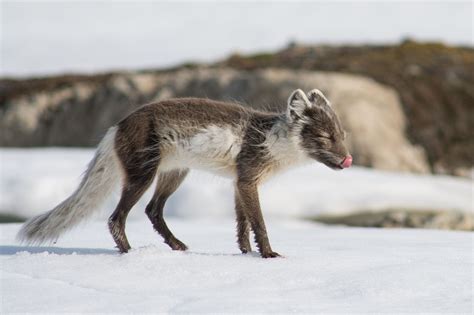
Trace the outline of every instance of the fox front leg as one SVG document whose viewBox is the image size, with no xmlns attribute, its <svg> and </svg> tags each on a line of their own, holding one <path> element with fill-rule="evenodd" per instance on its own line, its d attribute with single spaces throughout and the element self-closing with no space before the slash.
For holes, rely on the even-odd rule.
<svg viewBox="0 0 474 315">
<path fill-rule="evenodd" d="M 250 224 L 255 236 L 255 241 L 262 257 L 267 258 L 279 257 L 280 255 L 272 250 L 269 242 L 265 225 L 260 206 L 259 201 L 257 185 L 253 183 L 237 180 L 236 187 L 236 199 L 240 199 L 240 204 Z"/>
<path fill-rule="evenodd" d="M 235 189 L 235 207 L 237 223 L 237 239 L 239 248 L 243 254 L 247 253 L 251 251 L 251 245 L 249 239 L 249 222 L 246 216 L 244 208 L 237 189 Z"/>
</svg>

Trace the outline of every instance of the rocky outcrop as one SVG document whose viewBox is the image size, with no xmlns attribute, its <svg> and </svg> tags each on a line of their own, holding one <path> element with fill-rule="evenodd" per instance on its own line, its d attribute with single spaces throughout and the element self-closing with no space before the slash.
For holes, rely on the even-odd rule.
<svg viewBox="0 0 474 315">
<path fill-rule="evenodd" d="M 327 94 L 333 104 L 349 134 L 348 143 L 358 165 L 372 166 L 380 169 L 425 172 L 429 169 L 423 150 L 411 144 L 405 137 L 406 121 L 397 93 L 392 89 L 365 77 L 338 73 L 268 69 L 249 71 L 240 71 L 224 68 L 198 68 L 154 73 L 118 73 L 104 77 L 103 82 L 83 80 L 75 81 L 71 84 L 33 90 L 28 94 L 11 97 L 2 104 L 0 119 L 0 146 L 94 146 L 109 127 L 140 105 L 145 103 L 173 97 L 192 96 L 234 101 L 263 110 L 284 111 L 286 104 L 286 99 L 292 90 L 299 87 L 307 90 L 317 87 Z"/>
</svg>

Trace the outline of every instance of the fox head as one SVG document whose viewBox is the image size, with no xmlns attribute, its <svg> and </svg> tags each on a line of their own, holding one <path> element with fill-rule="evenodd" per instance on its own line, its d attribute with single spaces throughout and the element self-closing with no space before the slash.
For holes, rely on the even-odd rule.
<svg viewBox="0 0 474 315">
<path fill-rule="evenodd" d="M 326 98 L 321 91 L 315 89 L 306 94 L 299 89 L 294 91 L 288 99 L 287 118 L 294 137 L 296 137 L 300 147 L 309 157 L 318 161 L 333 169 L 337 170 L 350 167 L 352 163 L 352 158 L 347 149 L 344 143 L 345 137 L 345 133 L 337 116 Z"/>
</svg>

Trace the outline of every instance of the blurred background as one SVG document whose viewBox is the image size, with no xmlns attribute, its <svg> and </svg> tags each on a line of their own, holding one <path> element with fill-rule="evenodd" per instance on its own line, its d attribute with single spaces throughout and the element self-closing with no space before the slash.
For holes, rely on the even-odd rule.
<svg viewBox="0 0 474 315">
<path fill-rule="evenodd" d="M 108 128 L 141 104 L 172 97 L 193 96 L 235 101 L 260 109 L 278 111 L 285 109 L 287 96 L 294 88 L 321 89 L 332 102 L 349 134 L 348 144 L 358 167 L 337 174 L 317 165 L 291 172 L 263 187 L 262 203 L 269 216 L 317 220 L 324 223 L 385 227 L 419 227 L 473 230 L 472 201 L 474 92 L 473 1 L 365 1 L 257 2 L 197 1 L 192 2 L 34 1 L 1 1 L 0 124 L 0 156 L 1 160 L 0 209 L 3 221 L 22 220 L 52 207 L 73 190 L 98 141 Z M 231 183 L 198 173 L 170 199 L 168 214 L 184 218 L 192 216 L 232 216 Z M 106 207 L 113 208 L 113 199 Z"/>
</svg>

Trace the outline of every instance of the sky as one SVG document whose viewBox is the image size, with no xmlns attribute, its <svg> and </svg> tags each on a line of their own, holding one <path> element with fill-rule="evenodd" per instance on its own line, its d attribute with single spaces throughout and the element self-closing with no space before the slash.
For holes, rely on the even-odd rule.
<svg viewBox="0 0 474 315">
<path fill-rule="evenodd" d="M 455 45 L 473 45 L 473 4 L 469 1 L 460 2 L 402 1 L 389 2 L 383 1 L 365 2 L 361 1 L 261 2 L 196 1 L 192 2 L 94 1 L 3 1 L 1 3 L 1 53 L 0 76 L 32 76 L 72 72 L 86 73 L 111 70 L 167 67 L 190 61 L 211 62 L 224 58 L 233 52 L 248 53 L 281 49 L 291 41 L 312 44 L 328 43 L 332 44 L 395 43 L 407 37 L 423 41 L 440 41 Z"/>
</svg>

